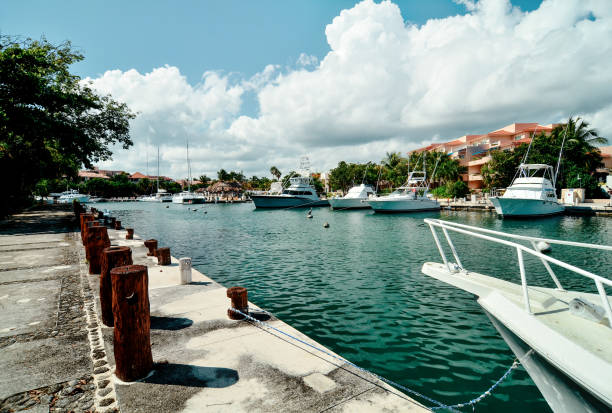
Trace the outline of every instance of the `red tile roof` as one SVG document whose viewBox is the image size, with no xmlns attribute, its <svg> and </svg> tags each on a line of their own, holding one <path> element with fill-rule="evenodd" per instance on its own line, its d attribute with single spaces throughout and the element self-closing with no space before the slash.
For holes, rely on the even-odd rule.
<svg viewBox="0 0 612 413">
<path fill-rule="evenodd" d="M 94 178 L 105 179 L 109 179 L 109 177 L 103 174 L 91 171 L 79 171 L 78 173 L 78 177 L 83 178 L 87 178 L 91 179 Z"/>
</svg>

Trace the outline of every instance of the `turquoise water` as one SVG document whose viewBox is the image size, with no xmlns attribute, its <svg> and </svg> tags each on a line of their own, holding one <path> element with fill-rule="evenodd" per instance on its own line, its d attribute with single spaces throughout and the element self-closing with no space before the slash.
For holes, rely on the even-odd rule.
<svg viewBox="0 0 612 413">
<path fill-rule="evenodd" d="M 450 212 L 380 215 L 369 210 L 333 212 L 326 208 L 313 209 L 314 219 L 306 219 L 306 210 L 254 210 L 253 204 L 198 205 L 195 212 L 182 205 L 145 203 L 111 203 L 97 205 L 102 209 L 107 208 L 140 236 L 158 239 L 161 246 L 170 246 L 173 257 L 190 256 L 197 269 L 226 286 L 240 285 L 248 288 L 250 300 L 356 364 L 448 404 L 464 402 L 486 390 L 513 363 L 513 355 L 471 295 L 423 275 L 420 270 L 425 261 L 442 262 L 429 229 L 422 221 L 428 216 L 514 233 L 612 245 L 612 220 L 598 217 L 556 217 L 537 220 L 499 220 L 492 214 L 477 212 Z M 454 233 L 452 238 L 467 269 L 519 282 L 516 251 Z M 551 411 L 522 367 L 477 407 L 483 411 L 510 412 L 520 408 L 524 412 Z M 612 263 L 612 254 L 593 250 L 579 250 L 555 246 L 552 255 L 604 276 Z M 553 286 L 541 264 L 527 257 L 528 281 Z M 565 287 L 595 291 L 593 286 L 559 270 L 559 278 Z M 323 222 L 329 222 L 330 228 L 323 228 Z"/>
</svg>

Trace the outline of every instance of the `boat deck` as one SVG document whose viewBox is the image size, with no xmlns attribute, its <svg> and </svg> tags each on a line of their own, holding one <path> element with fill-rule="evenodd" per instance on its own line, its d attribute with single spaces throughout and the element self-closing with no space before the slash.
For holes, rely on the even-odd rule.
<svg viewBox="0 0 612 413">
<path fill-rule="evenodd" d="M 478 296 L 478 303 L 532 348 L 561 370 L 567 372 L 575 380 L 586 388 L 591 389 L 607 402 L 612 404 L 612 389 L 609 385 L 612 381 L 612 329 L 608 325 L 588 320 L 570 313 L 568 305 L 572 299 L 579 298 L 601 306 L 600 296 L 593 294 L 531 286 L 527 288 L 532 314 L 526 312 L 522 286 L 517 284 L 469 271 L 451 272 L 441 263 L 428 262 L 423 265 L 422 273 Z"/>
</svg>

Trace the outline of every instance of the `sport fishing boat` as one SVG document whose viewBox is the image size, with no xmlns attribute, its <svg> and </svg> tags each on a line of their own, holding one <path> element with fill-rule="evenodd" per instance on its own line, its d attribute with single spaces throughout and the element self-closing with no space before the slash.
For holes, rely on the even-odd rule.
<svg viewBox="0 0 612 413">
<path fill-rule="evenodd" d="M 378 213 L 411 212 L 440 210 L 440 206 L 437 200 L 428 197 L 428 185 L 426 182 L 426 171 L 414 171 L 409 174 L 409 177 L 405 185 L 398 188 L 389 195 L 370 197 L 368 203 L 373 210 Z"/>
<path fill-rule="evenodd" d="M 526 164 L 522 163 L 519 167 L 517 175 L 510 186 L 506 190 L 503 196 L 499 197 L 489 197 L 495 208 L 496 212 L 503 217 L 531 217 L 553 215 L 561 213 L 565 210 L 563 205 L 559 203 L 556 194 L 553 167 L 545 164 Z"/>
<path fill-rule="evenodd" d="M 370 196 L 375 196 L 374 190 L 368 185 L 362 184 L 352 187 L 344 197 L 333 197 L 329 199 L 330 206 L 334 209 L 354 209 L 371 208 L 367 201 Z"/>
<path fill-rule="evenodd" d="M 81 194 L 75 189 L 62 192 L 57 201 L 58 203 L 62 204 L 71 203 L 75 200 L 82 203 L 86 203 L 89 202 L 90 196 L 85 194 Z"/>
<path fill-rule="evenodd" d="M 535 131 L 533 132 L 529 146 L 512 182 L 501 197 L 495 196 L 490 199 L 497 213 L 503 217 L 537 217 L 548 216 L 562 213 L 566 207 L 559 203 L 556 194 L 556 179 L 560 166 L 567 130 L 568 123 L 565 129 L 563 139 L 558 158 L 556 170 L 551 166 L 544 164 L 530 164 L 526 163 L 532 144 L 535 139 Z"/>
<path fill-rule="evenodd" d="M 319 198 L 313 185 L 311 177 L 298 175 L 290 178 L 290 184 L 288 188 L 282 190 L 280 194 L 272 195 L 274 194 L 250 195 L 256 208 L 283 208 L 306 207 L 329 206 L 329 200 Z"/>
<path fill-rule="evenodd" d="M 144 202 L 172 202 L 174 196 L 163 189 L 159 190 L 154 194 L 153 194 L 139 198 L 139 201 Z"/>
<path fill-rule="evenodd" d="M 604 286 L 612 287 L 611 280 L 542 253 L 554 245 L 579 248 L 589 249 L 594 256 L 597 250 L 612 251 L 612 246 L 583 243 L 510 234 L 437 219 L 425 219 L 431 230 L 443 263 L 428 262 L 423 265 L 422 273 L 475 295 L 478 303 L 530 376 L 554 412 L 609 412 L 612 408 L 612 297 L 607 295 Z M 520 281 L 514 282 L 470 271 L 463 266 L 449 233 L 456 233 L 509 247 L 517 252 Z M 541 263 L 557 288 L 548 288 L 527 283 L 527 270 L 534 270 L 525 266 L 524 254 Z M 594 282 L 597 294 L 564 289 L 550 264 L 554 264 L 566 270 L 567 276 L 573 276 L 572 285 Z M 440 233 L 444 236 L 451 253 L 449 257 L 439 238 Z M 502 274 L 508 274 L 508 268 L 503 267 Z M 491 266 L 491 271 L 500 270 L 497 266 Z"/>
</svg>

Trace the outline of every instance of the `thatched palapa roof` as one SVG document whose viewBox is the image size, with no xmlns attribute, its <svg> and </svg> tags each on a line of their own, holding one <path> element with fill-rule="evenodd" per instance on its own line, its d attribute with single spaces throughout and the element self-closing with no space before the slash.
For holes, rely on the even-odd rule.
<svg viewBox="0 0 612 413">
<path fill-rule="evenodd" d="M 226 182 L 222 181 L 218 181 L 211 185 L 206 188 L 206 191 L 213 193 L 219 193 L 238 192 L 242 191 L 242 185 L 238 182 L 234 181 Z"/>
</svg>

